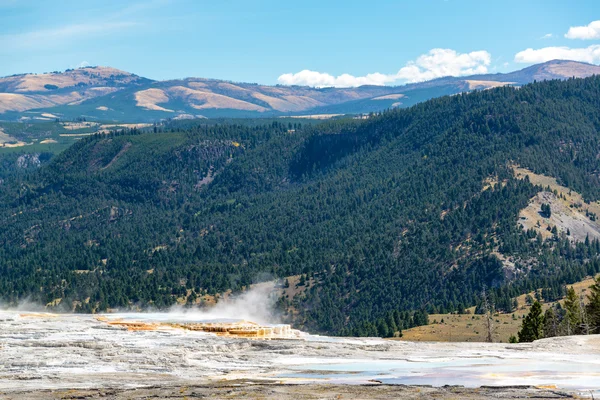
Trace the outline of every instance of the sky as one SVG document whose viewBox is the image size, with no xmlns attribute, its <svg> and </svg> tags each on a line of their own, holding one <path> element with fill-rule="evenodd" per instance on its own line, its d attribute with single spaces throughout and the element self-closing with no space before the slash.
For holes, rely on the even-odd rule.
<svg viewBox="0 0 600 400">
<path fill-rule="evenodd" d="M 364 84 L 397 85 L 451 75 L 458 76 L 479 73 L 507 72 L 552 59 L 570 59 L 600 64 L 600 0 L 300 0 L 117 0 L 0 0 L 0 76 L 22 73 L 40 73 L 90 65 L 111 66 L 149 78 L 160 80 L 190 77 L 216 78 L 239 82 L 347 87 Z"/>
</svg>

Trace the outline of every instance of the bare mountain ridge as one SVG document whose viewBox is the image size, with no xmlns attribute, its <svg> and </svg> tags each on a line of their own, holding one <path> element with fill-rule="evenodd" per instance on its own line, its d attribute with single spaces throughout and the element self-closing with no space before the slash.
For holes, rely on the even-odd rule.
<svg viewBox="0 0 600 400">
<path fill-rule="evenodd" d="M 151 80 L 114 68 L 108 67 L 84 67 L 86 68 L 72 69 L 61 72 L 56 72 L 40 74 L 24 74 L 16 75 L 0 78 L 0 92 L 29 93 L 45 93 L 60 89 L 82 87 L 100 87 L 125 86 Z"/>
<path fill-rule="evenodd" d="M 51 114 L 66 119 L 84 117 L 88 119 L 152 121 L 167 118 L 303 115 L 308 114 L 350 114 L 376 111 L 392 107 L 406 107 L 427 99 L 466 91 L 487 89 L 504 85 L 522 85 L 537 80 L 562 79 L 600 74 L 600 66 L 572 61 L 554 60 L 509 73 L 440 78 L 430 81 L 400 86 L 363 86 L 355 88 L 317 88 L 302 86 L 273 86 L 199 78 L 163 81 L 155 81 L 110 67 L 89 67 L 52 73 L 16 75 L 0 78 L 0 119 L 9 120 L 44 119 L 42 113 Z"/>
<path fill-rule="evenodd" d="M 600 74 L 600 66 L 592 64 L 568 60 L 554 60 L 530 66 L 523 69 L 507 73 L 503 73 L 476 75 L 465 77 L 450 77 L 429 81 L 432 85 L 444 81 L 479 81 L 502 82 L 513 82 L 517 85 L 527 84 L 536 81 L 550 80 L 554 79 L 583 78 Z"/>
<path fill-rule="evenodd" d="M 148 79 L 110 67 L 91 67 L 41 74 L 25 74 L 8 76 L 0 79 L 0 115 L 8 111 L 21 112 L 30 110 L 50 108 L 62 105 L 77 105 L 87 100 L 119 91 L 125 88 L 152 82 Z"/>
</svg>

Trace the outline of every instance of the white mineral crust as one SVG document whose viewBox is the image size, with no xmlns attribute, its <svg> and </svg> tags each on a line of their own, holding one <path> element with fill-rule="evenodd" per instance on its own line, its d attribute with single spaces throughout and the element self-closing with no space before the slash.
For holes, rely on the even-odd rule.
<svg viewBox="0 0 600 400">
<path fill-rule="evenodd" d="M 91 315 L 31 314 L 13 311 L 0 311 L 0 391 L 70 388 L 126 388 L 152 385 L 198 383 L 224 379 L 246 379 L 301 383 L 310 382 L 364 383 L 374 379 L 386 383 L 418 384 L 440 386 L 448 384 L 475 387 L 486 385 L 551 385 L 570 390 L 600 390 L 600 335 L 554 338 L 526 344 L 444 343 L 392 341 L 379 339 L 333 338 L 294 333 L 287 339 L 262 340 L 230 337 L 166 326 L 153 330 L 131 331 L 124 327 L 112 325 Z M 137 314 L 128 316 L 128 320 L 166 322 L 173 317 L 159 314 Z"/>
</svg>

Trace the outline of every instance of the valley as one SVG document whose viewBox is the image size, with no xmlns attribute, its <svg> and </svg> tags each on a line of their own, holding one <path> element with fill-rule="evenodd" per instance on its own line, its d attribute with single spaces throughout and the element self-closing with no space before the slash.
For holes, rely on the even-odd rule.
<svg viewBox="0 0 600 400">
<path fill-rule="evenodd" d="M 542 82 L 517 89 L 506 87 L 431 100 L 409 109 L 394 109 L 365 119 L 343 118 L 321 121 L 313 119 L 190 120 L 168 121 L 151 126 L 86 122 L 2 125 L 6 134 L 40 143 L 27 146 L 61 146 L 67 138 L 74 143 L 64 150 L 27 156 L 17 152 L 4 154 L 0 214 L 4 226 L 0 255 L 0 292 L 5 303 L 16 306 L 25 297 L 54 311 L 91 313 L 168 308 L 177 303 L 190 306 L 209 306 L 220 293 L 238 293 L 257 283 L 295 277 L 278 302 L 284 321 L 297 329 L 324 334 L 385 337 L 424 324 L 427 313 L 439 322 L 443 315 L 479 305 L 482 289 L 487 288 L 498 311 L 512 316 L 515 297 L 546 287 L 549 302 L 562 298 L 564 287 L 600 272 L 599 241 L 585 229 L 595 229 L 593 218 L 600 189 L 592 172 L 596 164 L 595 105 L 598 77 L 584 79 Z M 552 216 L 546 220 L 539 214 L 543 201 L 551 202 Z M 550 109 L 554 118 L 541 122 L 535 116 Z M 472 339 L 482 332 L 472 325 Z M 533 101 L 544 92 L 544 102 Z"/>
<path fill-rule="evenodd" d="M 133 0 L 82 1 L 0 0 L 0 400 L 304 399 L 600 399 L 600 25 L 598 1 L 448 1 L 253 1 Z"/>
</svg>

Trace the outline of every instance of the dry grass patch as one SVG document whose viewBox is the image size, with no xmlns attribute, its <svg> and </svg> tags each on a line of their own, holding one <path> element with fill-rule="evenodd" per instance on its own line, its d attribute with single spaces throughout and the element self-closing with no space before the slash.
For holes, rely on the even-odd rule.
<svg viewBox="0 0 600 400">
<path fill-rule="evenodd" d="M 500 82 L 494 81 L 472 80 L 466 80 L 466 81 L 469 86 L 469 90 L 484 89 L 488 89 L 505 86 L 515 84 L 515 82 Z"/>
<path fill-rule="evenodd" d="M 0 113 L 8 111 L 15 111 L 19 112 L 37 108 L 50 107 L 55 104 L 42 96 L 29 96 L 21 94 L 7 93 L 0 93 Z"/>
<path fill-rule="evenodd" d="M 136 92 L 135 94 L 136 106 L 144 108 L 150 110 L 160 111 L 173 112 L 173 110 L 167 109 L 158 105 L 158 103 L 165 103 L 169 101 L 169 96 L 162 90 L 153 88 L 145 90 Z"/>
<path fill-rule="evenodd" d="M 94 134 L 98 132 L 92 132 L 88 133 L 83 133 L 65 134 L 59 134 L 60 137 L 82 137 L 94 135 Z"/>
<path fill-rule="evenodd" d="M 168 89 L 169 96 L 181 99 L 188 102 L 190 106 L 196 109 L 233 109 L 263 112 L 268 110 L 261 106 L 245 101 L 236 99 L 231 97 L 202 90 L 197 90 L 182 86 L 175 86 Z"/>
<path fill-rule="evenodd" d="M 485 342 L 487 333 L 485 316 L 481 315 L 467 314 L 433 314 L 429 316 L 430 325 L 421 326 L 403 331 L 403 337 L 398 340 L 415 341 L 432 341 L 455 342 Z M 528 312 L 528 309 L 519 310 L 514 313 L 514 320 L 512 314 L 498 314 L 493 317 L 495 330 L 494 340 L 497 342 L 508 342 L 511 335 L 516 335 L 520 328 L 522 319 Z"/>
<path fill-rule="evenodd" d="M 325 120 L 344 115 L 345 114 L 313 114 L 309 115 L 294 116 L 286 117 L 283 118 L 289 118 L 308 119 Z"/>
<path fill-rule="evenodd" d="M 386 95 L 373 98 L 372 100 L 396 100 L 405 97 L 405 95 L 403 94 L 388 94 L 390 95 Z"/>
<path fill-rule="evenodd" d="M 99 124 L 96 122 L 65 122 L 61 124 L 65 130 L 76 130 L 92 128 L 97 127 Z"/>
<path fill-rule="evenodd" d="M 547 66 L 548 71 L 554 74 L 559 75 L 565 78 L 572 78 L 570 77 L 583 78 L 588 77 L 592 75 L 596 75 L 600 74 L 600 67 L 596 65 L 591 65 L 581 64 L 577 62 L 566 62 L 568 63 L 554 64 Z"/>
<path fill-rule="evenodd" d="M 261 93 L 256 92 L 251 95 L 257 99 L 266 102 L 269 106 L 275 110 L 286 112 L 291 111 L 301 111 L 323 105 L 323 103 L 307 97 L 299 96 L 284 96 L 280 98 L 266 95 Z"/>
<path fill-rule="evenodd" d="M 23 142 L 5 133 L 1 127 L 0 130 L 0 147 L 12 148 L 15 147 L 21 147 L 29 144 L 24 142 Z"/>
<path fill-rule="evenodd" d="M 475 315 L 475 306 L 467 310 L 468 314 L 429 314 L 429 325 L 403 330 L 403 337 L 394 340 L 417 341 L 467 342 L 485 342 L 487 334 L 485 315 Z M 493 316 L 494 333 L 493 337 L 495 342 L 508 342 L 511 335 L 517 336 L 521 326 L 523 318 L 529 313 L 530 307 L 526 301 L 527 296 L 535 297 L 535 291 L 517 297 L 518 307 L 514 313 L 498 313 Z M 590 277 L 567 287 L 573 287 L 578 296 L 585 296 L 589 287 L 594 284 L 594 279 Z M 558 302 L 542 302 L 543 312 Z M 564 306 L 564 300 L 558 300 L 560 304 Z"/>
</svg>

